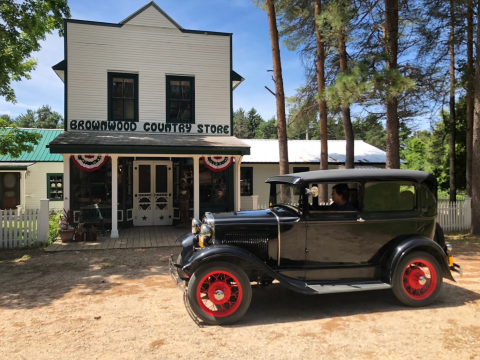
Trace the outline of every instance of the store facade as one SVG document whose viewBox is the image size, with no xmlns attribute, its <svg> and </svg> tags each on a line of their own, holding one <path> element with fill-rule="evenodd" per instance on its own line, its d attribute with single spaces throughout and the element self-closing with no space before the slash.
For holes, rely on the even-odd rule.
<svg viewBox="0 0 480 360">
<path fill-rule="evenodd" d="M 65 59 L 52 68 L 65 83 L 65 131 L 47 146 L 52 154 L 62 154 L 64 161 L 64 207 L 72 211 L 77 222 L 85 221 L 96 212 L 111 223 L 111 237 L 118 237 L 118 229 L 134 226 L 170 225 L 188 221 L 192 216 L 199 217 L 207 211 L 231 211 L 240 209 L 240 166 L 243 156 L 249 154 L 249 146 L 232 135 L 232 92 L 244 79 L 232 70 L 231 34 L 183 29 L 152 2 L 118 24 L 112 24 L 65 19 Z"/>
</svg>

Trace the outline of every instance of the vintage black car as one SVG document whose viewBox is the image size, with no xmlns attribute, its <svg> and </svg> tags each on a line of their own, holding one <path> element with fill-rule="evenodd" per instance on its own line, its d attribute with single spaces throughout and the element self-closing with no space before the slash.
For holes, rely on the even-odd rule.
<svg viewBox="0 0 480 360">
<path fill-rule="evenodd" d="M 230 324 L 240 319 L 248 309 L 252 297 L 251 282 L 267 285 L 275 280 L 290 289 L 305 294 L 320 294 L 385 289 L 391 288 L 398 299 L 407 306 L 425 306 L 431 304 L 439 294 L 444 277 L 455 282 L 450 270 L 461 273 L 461 267 L 454 263 L 450 245 L 446 244 L 441 227 L 436 223 L 437 203 L 437 180 L 429 173 L 417 171 L 376 169 L 314 171 L 270 177 L 266 182 L 270 184 L 270 209 L 215 214 L 207 213 L 202 221 L 192 219 L 192 232 L 176 240 L 184 246 L 178 259 L 170 258 L 171 274 L 179 285 L 187 291 L 188 303 L 196 316 L 208 324 Z M 335 203 L 329 205 L 318 202 L 318 191 L 328 191 Z"/>
</svg>

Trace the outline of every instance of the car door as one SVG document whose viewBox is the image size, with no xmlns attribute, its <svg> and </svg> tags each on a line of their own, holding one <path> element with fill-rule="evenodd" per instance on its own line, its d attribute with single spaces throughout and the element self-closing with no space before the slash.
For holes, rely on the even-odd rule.
<svg viewBox="0 0 480 360">
<path fill-rule="evenodd" d="M 331 211 L 327 206 L 315 206 L 312 200 L 305 200 L 310 204 L 306 212 L 305 222 L 306 232 L 306 280 L 335 280 L 373 277 L 374 267 L 368 264 L 364 246 L 368 239 L 368 226 L 360 216 L 360 210 L 354 211 Z M 348 186 L 362 193 L 361 183 L 352 183 Z M 329 195 L 334 184 L 328 184 Z"/>
</svg>

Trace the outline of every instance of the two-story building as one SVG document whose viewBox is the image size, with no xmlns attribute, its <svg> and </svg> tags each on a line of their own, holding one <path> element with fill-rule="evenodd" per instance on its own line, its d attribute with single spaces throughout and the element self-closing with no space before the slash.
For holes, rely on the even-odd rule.
<svg viewBox="0 0 480 360">
<path fill-rule="evenodd" d="M 65 131 L 49 144 L 50 153 L 62 155 L 64 160 L 63 185 L 64 208 L 73 210 L 76 218 L 87 209 L 111 209 L 111 238 L 118 237 L 118 228 L 133 226 L 168 225 L 193 216 L 198 217 L 206 211 L 229 211 L 240 209 L 240 167 L 242 156 L 249 154 L 249 146 L 233 136 L 232 92 L 244 79 L 232 70 L 232 34 L 184 29 L 152 1 L 119 23 L 109 23 L 65 19 L 64 60 L 52 67 L 65 85 Z"/>
</svg>

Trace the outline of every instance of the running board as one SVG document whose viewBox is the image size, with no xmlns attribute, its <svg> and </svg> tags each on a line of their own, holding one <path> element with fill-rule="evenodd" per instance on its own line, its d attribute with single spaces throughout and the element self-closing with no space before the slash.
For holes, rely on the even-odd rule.
<svg viewBox="0 0 480 360">
<path fill-rule="evenodd" d="M 390 289 L 392 285 L 388 284 L 379 282 L 377 283 L 359 283 L 332 285 L 334 284 L 316 285 L 310 285 L 306 284 L 306 288 L 307 287 L 313 290 L 318 294 L 337 293 L 351 292 L 362 291 L 375 290 Z"/>
</svg>

